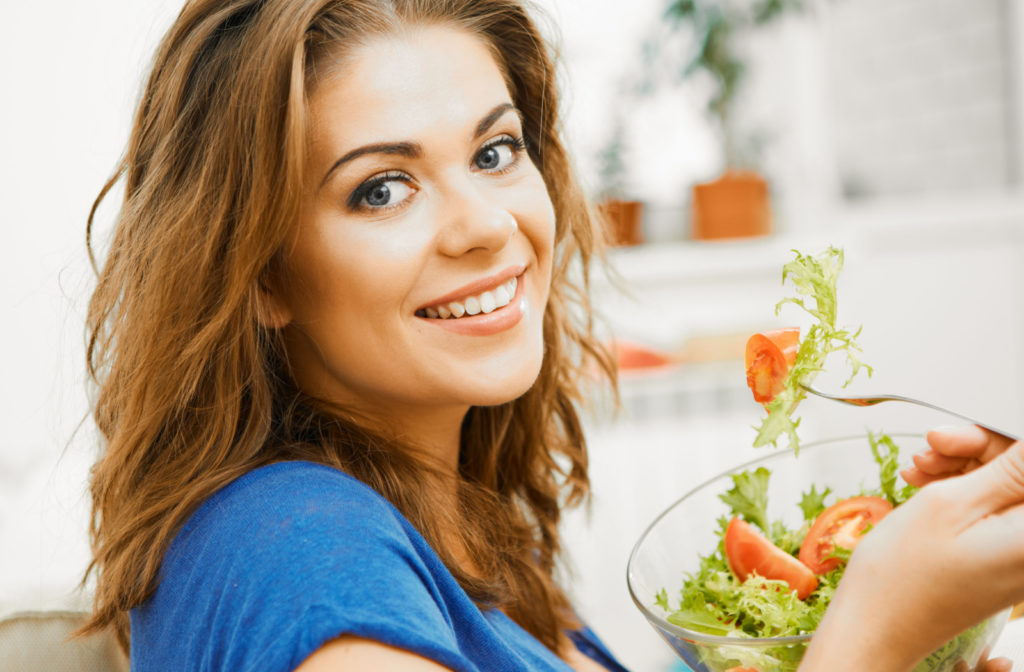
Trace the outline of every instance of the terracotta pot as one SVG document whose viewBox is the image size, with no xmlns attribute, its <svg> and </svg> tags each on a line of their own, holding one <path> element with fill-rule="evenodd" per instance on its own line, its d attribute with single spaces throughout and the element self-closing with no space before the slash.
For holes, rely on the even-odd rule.
<svg viewBox="0 0 1024 672">
<path fill-rule="evenodd" d="M 636 245 L 643 242 L 642 226 L 643 220 L 643 203 L 639 201 L 608 199 L 599 204 L 598 209 L 605 222 L 607 238 L 612 245 L 623 246 Z"/>
<path fill-rule="evenodd" d="M 750 172 L 728 171 L 718 179 L 708 183 L 698 184 L 693 187 L 692 212 L 692 237 L 696 239 L 716 239 L 765 235 L 771 232 L 771 217 L 769 191 L 766 181 L 756 173 Z"/>
</svg>

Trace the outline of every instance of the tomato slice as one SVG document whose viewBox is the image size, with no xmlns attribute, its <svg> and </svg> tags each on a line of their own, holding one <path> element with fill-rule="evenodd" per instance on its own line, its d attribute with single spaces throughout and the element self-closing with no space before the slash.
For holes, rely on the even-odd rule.
<svg viewBox="0 0 1024 672">
<path fill-rule="evenodd" d="M 875 525 L 887 515 L 892 509 L 890 502 L 884 498 L 872 496 L 861 496 L 843 500 L 829 507 L 817 517 L 805 537 L 799 552 L 799 560 L 816 574 L 824 574 L 839 566 L 843 560 L 832 556 L 837 547 L 849 550 L 854 549 L 870 526 Z"/>
<path fill-rule="evenodd" d="M 760 672 L 756 668 L 752 667 L 732 667 L 724 672 Z"/>
<path fill-rule="evenodd" d="M 795 360 L 798 348 L 800 333 L 796 326 L 754 334 L 747 342 L 745 354 L 745 365 L 748 385 L 751 389 L 755 400 L 766 405 L 782 390 L 784 382 Z"/>
<path fill-rule="evenodd" d="M 750 525 L 738 517 L 734 517 L 730 522 L 726 530 L 724 541 L 726 557 L 733 573 L 742 581 L 755 572 L 760 576 L 768 579 L 785 581 L 800 599 L 804 599 L 814 591 L 818 583 L 818 579 L 804 564 L 775 545 Z"/>
</svg>

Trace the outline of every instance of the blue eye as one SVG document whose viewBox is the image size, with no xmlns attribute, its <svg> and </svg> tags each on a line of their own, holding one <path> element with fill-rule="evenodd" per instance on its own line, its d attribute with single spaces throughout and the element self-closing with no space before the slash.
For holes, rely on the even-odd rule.
<svg viewBox="0 0 1024 672">
<path fill-rule="evenodd" d="M 390 200 L 391 194 L 391 190 L 386 183 L 380 183 L 373 186 L 371 190 L 364 196 L 364 202 L 368 205 L 375 207 L 379 207 L 386 206 Z"/>
<path fill-rule="evenodd" d="M 474 159 L 474 165 L 481 170 L 493 173 L 501 173 L 515 166 L 521 153 L 525 148 L 525 142 L 520 138 L 515 138 L 508 136 L 504 136 L 482 148 Z"/>
<path fill-rule="evenodd" d="M 349 200 L 349 207 L 358 210 L 385 210 L 400 206 L 414 193 L 414 189 L 409 183 L 409 178 L 403 173 L 387 173 L 370 179 L 365 182 L 354 192 Z"/>
</svg>

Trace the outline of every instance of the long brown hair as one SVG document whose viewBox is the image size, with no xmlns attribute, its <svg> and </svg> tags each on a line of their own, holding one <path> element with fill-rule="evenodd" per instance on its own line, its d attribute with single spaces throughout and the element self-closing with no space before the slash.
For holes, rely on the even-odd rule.
<svg viewBox="0 0 1024 672">
<path fill-rule="evenodd" d="M 119 219 L 88 310 L 88 368 L 98 390 L 94 416 L 106 444 L 91 479 L 93 561 L 87 574 L 97 577 L 94 611 L 83 633 L 114 626 L 123 648 L 128 648 L 128 612 L 152 594 L 163 553 L 188 516 L 212 493 L 257 466 L 286 459 L 309 459 L 348 471 L 388 498 L 425 536 L 477 603 L 500 607 L 553 651 L 559 652 L 562 630 L 576 622 L 553 576 L 560 548 L 558 524 L 562 507 L 583 501 L 588 492 L 586 447 L 578 413 L 581 379 L 596 370 L 615 380 L 613 363 L 592 335 L 587 277 L 601 240 L 559 137 L 557 95 L 552 58 L 527 10 L 516 0 L 195 0 L 188 2 L 160 46 L 138 109 L 125 159 L 98 196 L 89 219 L 89 241 L 97 206 L 121 178 L 126 186 Z M 275 268 L 299 210 L 306 135 L 307 102 L 319 63 L 360 39 L 413 23 L 454 25 L 482 37 L 493 51 L 520 111 L 531 157 L 542 173 L 555 208 L 557 248 L 549 302 L 544 315 L 545 354 L 539 378 L 524 396 L 498 407 L 472 407 L 463 424 L 457 533 L 477 572 L 470 573 L 457 562 L 439 530 L 450 528 L 429 502 L 428 468 L 399 440 L 303 396 L 290 380 L 279 333 L 259 325 L 260 284 Z"/>
</svg>

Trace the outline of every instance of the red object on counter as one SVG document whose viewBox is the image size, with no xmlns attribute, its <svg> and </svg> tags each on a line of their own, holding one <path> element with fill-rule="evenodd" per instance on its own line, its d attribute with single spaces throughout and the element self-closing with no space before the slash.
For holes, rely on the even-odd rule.
<svg viewBox="0 0 1024 672">
<path fill-rule="evenodd" d="M 674 362 L 664 354 L 648 346 L 628 341 L 616 341 L 612 347 L 620 370 L 654 368 L 668 365 Z"/>
</svg>

